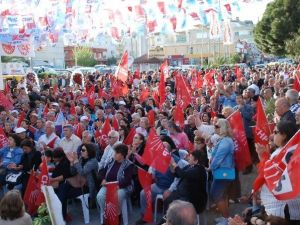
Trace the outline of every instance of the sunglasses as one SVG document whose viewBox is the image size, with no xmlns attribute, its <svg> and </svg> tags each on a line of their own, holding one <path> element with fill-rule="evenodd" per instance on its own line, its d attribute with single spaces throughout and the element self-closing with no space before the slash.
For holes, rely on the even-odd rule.
<svg viewBox="0 0 300 225">
<path fill-rule="evenodd" d="M 214 129 L 219 129 L 221 127 L 218 125 L 213 126 L 216 128 Z"/>
</svg>

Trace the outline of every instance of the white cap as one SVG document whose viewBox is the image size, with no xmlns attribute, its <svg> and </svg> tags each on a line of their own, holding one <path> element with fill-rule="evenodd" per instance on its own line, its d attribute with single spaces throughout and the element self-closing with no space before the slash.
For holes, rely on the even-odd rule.
<svg viewBox="0 0 300 225">
<path fill-rule="evenodd" d="M 18 116 L 19 112 L 17 110 L 13 110 L 9 112 L 12 114 L 13 113 L 16 113 Z"/>
<path fill-rule="evenodd" d="M 18 134 L 25 132 L 27 131 L 22 127 L 19 127 L 15 129 L 15 133 Z"/>
<path fill-rule="evenodd" d="M 80 121 L 82 122 L 86 120 L 89 121 L 89 118 L 86 116 L 81 116 Z"/>
<path fill-rule="evenodd" d="M 56 102 L 51 103 L 52 106 L 58 106 L 59 108 L 59 104 Z"/>
<path fill-rule="evenodd" d="M 121 105 L 125 106 L 126 105 L 125 101 L 122 100 L 117 103 L 120 105 Z"/>
</svg>

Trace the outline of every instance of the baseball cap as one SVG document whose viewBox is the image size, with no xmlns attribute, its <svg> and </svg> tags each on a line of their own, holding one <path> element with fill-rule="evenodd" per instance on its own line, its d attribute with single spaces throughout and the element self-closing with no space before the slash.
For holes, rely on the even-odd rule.
<svg viewBox="0 0 300 225">
<path fill-rule="evenodd" d="M 22 127 L 19 127 L 15 129 L 15 133 L 18 134 L 25 132 L 27 131 Z"/>
</svg>

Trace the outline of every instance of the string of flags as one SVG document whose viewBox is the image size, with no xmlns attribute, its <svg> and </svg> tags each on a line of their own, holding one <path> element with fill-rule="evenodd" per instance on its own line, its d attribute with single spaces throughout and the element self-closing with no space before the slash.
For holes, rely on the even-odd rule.
<svg viewBox="0 0 300 225">
<path fill-rule="evenodd" d="M 149 1 L 143 0 L 62 0 L 0 0 L 0 43 L 13 46 L 22 45 L 29 42 L 33 44 L 35 49 L 42 48 L 48 44 L 54 44 L 58 42 L 59 37 L 63 37 L 65 45 L 72 45 L 85 44 L 98 41 L 104 35 L 110 35 L 114 40 L 119 41 L 125 36 L 129 36 L 156 34 L 169 34 L 175 32 L 180 32 L 192 29 L 199 25 L 210 26 L 210 36 L 213 38 L 220 35 L 220 27 L 223 22 L 229 20 L 234 12 L 240 11 L 240 2 L 245 2 L 249 3 L 252 1 L 246 0 L 154 0 Z M 228 24 L 226 24 L 226 31 L 228 37 Z"/>
</svg>

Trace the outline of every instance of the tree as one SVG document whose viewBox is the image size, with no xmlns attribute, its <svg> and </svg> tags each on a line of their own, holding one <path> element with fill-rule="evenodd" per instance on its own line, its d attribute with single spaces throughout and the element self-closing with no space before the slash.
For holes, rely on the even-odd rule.
<svg viewBox="0 0 300 225">
<path fill-rule="evenodd" d="M 107 65 L 116 65 L 117 61 L 118 60 L 114 57 L 109 57 L 111 58 L 107 58 Z"/>
<path fill-rule="evenodd" d="M 267 7 L 263 15 L 262 20 L 258 22 L 254 30 L 254 38 L 258 48 L 265 53 L 272 54 L 280 56 L 289 55 L 299 55 L 300 51 L 296 52 L 288 46 L 291 46 L 291 40 L 297 41 L 299 34 L 298 30 L 300 26 L 300 7 L 299 0 L 275 0 L 267 5 Z"/>
<path fill-rule="evenodd" d="M 236 54 L 231 55 L 229 59 L 229 63 L 232 64 L 240 63 L 241 61 L 241 55 L 238 53 L 234 53 Z"/>
<path fill-rule="evenodd" d="M 93 53 L 90 48 L 86 47 L 79 46 L 74 48 L 73 53 L 75 61 L 75 65 L 88 67 L 92 67 L 96 65 L 97 63 L 97 62 L 94 57 Z"/>
</svg>

